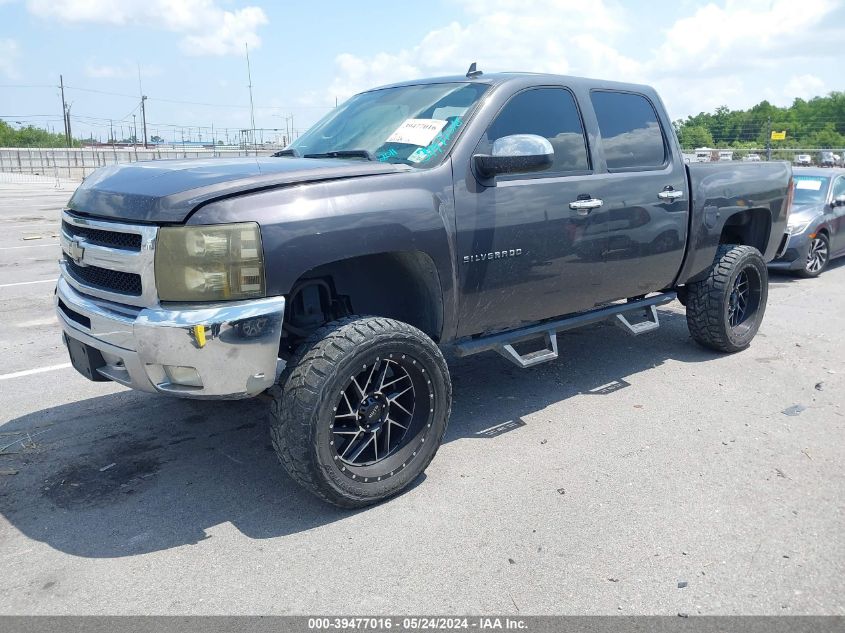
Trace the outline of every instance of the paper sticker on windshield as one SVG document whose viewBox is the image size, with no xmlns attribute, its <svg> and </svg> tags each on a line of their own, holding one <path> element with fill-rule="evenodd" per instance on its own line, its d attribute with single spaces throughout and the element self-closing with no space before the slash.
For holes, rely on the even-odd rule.
<svg viewBox="0 0 845 633">
<path fill-rule="evenodd" d="M 447 122 L 446 120 L 434 119 L 406 119 L 385 142 L 415 145 L 421 147 L 428 146 L 435 137 L 443 128 Z"/>
<path fill-rule="evenodd" d="M 819 191 L 822 185 L 822 181 L 818 179 L 807 179 L 804 178 L 800 179 L 796 179 L 795 186 L 796 190 L 808 190 Z"/>
</svg>

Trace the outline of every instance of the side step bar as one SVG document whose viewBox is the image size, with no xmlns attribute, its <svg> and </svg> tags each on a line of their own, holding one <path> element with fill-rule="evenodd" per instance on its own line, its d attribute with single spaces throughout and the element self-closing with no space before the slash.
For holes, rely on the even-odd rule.
<svg viewBox="0 0 845 633">
<path fill-rule="evenodd" d="M 462 341 L 454 345 L 455 353 L 461 357 L 487 351 L 495 351 L 520 367 L 525 368 L 558 358 L 557 333 L 610 319 L 614 319 L 619 326 L 632 335 L 637 335 L 657 329 L 660 325 L 656 307 L 673 301 L 676 297 L 676 292 L 668 292 L 636 300 L 606 306 L 590 311 L 514 330 Z M 522 355 L 513 348 L 514 344 L 541 337 L 545 338 L 546 348 Z M 625 316 L 634 313 L 644 313 L 646 320 L 633 323 Z"/>
</svg>

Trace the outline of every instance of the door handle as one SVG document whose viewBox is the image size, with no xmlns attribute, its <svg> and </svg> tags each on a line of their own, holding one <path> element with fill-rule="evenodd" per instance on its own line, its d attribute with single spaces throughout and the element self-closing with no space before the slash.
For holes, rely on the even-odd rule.
<svg viewBox="0 0 845 633">
<path fill-rule="evenodd" d="M 587 216 L 593 209 L 600 208 L 603 204 L 603 200 L 592 198 L 580 200 L 570 202 L 569 205 L 570 209 L 577 211 L 579 215 Z"/>
<path fill-rule="evenodd" d="M 671 189 L 661 191 L 657 194 L 659 199 L 666 200 L 674 200 L 680 198 L 684 195 L 683 191 Z"/>
</svg>

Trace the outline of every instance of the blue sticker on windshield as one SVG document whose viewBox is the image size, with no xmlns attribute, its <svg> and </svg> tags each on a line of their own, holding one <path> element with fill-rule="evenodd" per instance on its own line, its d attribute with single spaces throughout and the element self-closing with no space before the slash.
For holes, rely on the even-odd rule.
<svg viewBox="0 0 845 633">
<path fill-rule="evenodd" d="M 381 162 L 386 162 L 393 158 L 398 156 L 397 149 L 391 148 L 387 150 L 378 154 L 376 159 Z"/>
</svg>

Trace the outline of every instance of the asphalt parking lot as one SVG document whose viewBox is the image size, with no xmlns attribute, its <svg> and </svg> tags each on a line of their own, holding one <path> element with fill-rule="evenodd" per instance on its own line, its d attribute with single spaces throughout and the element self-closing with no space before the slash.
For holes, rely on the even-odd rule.
<svg viewBox="0 0 845 633">
<path fill-rule="evenodd" d="M 7 614 L 572 614 L 845 614 L 845 334 L 845 263 L 838 263 L 815 281 L 773 276 L 765 323 L 749 350 L 727 357 L 703 350 L 690 341 L 680 304 L 661 309 L 662 329 L 633 339 L 609 323 L 560 335 L 560 360 L 523 371 L 493 353 L 450 363 L 456 394 L 447 439 L 423 479 L 399 498 L 363 511 L 343 511 L 324 505 L 296 487 L 279 466 L 270 445 L 262 401 L 219 403 L 174 400 L 87 381 L 70 368 L 52 311 L 59 211 L 73 189 L 34 181 L 0 184 L 0 531 L 0 613 Z"/>
</svg>

